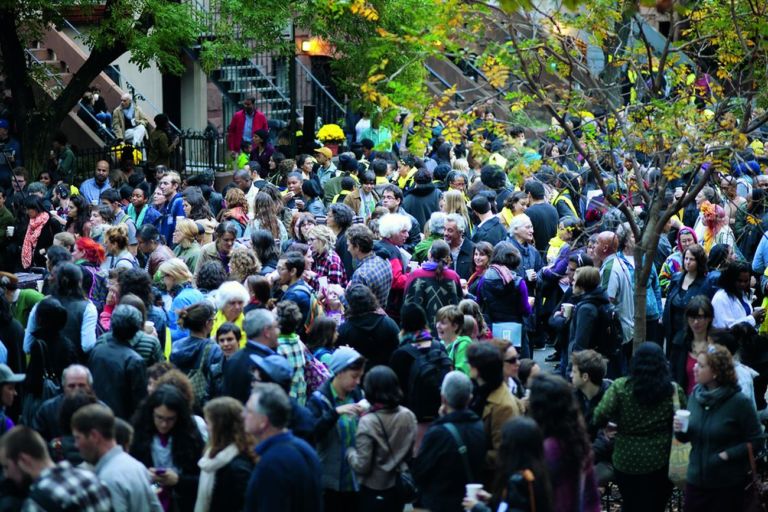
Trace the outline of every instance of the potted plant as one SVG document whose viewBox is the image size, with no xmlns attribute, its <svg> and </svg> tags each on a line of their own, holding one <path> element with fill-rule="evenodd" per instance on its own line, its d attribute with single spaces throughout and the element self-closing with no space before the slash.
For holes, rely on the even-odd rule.
<svg viewBox="0 0 768 512">
<path fill-rule="evenodd" d="M 333 155 L 338 155 L 339 144 L 343 143 L 346 138 L 342 129 L 336 124 L 324 124 L 317 133 L 317 138 L 327 147 L 332 151 Z"/>
</svg>

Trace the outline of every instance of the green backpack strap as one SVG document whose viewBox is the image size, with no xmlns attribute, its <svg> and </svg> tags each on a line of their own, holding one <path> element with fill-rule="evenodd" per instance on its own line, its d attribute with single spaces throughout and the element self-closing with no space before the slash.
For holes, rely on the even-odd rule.
<svg viewBox="0 0 768 512">
<path fill-rule="evenodd" d="M 452 423 L 445 423 L 441 425 L 452 435 L 458 447 L 458 450 L 461 456 L 465 474 L 468 482 L 474 482 L 474 477 L 469 462 L 467 452 L 468 451 L 458 430 Z"/>
</svg>

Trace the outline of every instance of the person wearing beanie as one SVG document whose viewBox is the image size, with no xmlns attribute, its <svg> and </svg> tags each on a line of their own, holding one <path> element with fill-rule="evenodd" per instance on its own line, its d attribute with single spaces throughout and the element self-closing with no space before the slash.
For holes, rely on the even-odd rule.
<svg viewBox="0 0 768 512">
<path fill-rule="evenodd" d="M 338 347 L 334 352 L 328 365 L 333 374 L 333 378 L 327 381 L 311 395 L 306 405 L 316 420 L 314 431 L 317 451 L 323 468 L 324 510 L 335 510 L 356 510 L 359 492 L 359 484 L 352 468 L 344 455 L 348 449 L 355 446 L 355 438 L 359 417 L 371 407 L 364 399 L 360 383 L 366 360 L 360 353 L 350 347 Z"/>
<path fill-rule="evenodd" d="M 403 209 L 409 214 L 416 218 L 421 227 L 429 220 L 431 213 L 440 210 L 439 204 L 442 193 L 433 182 L 433 174 L 426 169 L 422 168 L 417 171 L 414 177 L 415 185 L 408 195 L 405 196 L 403 203 Z"/>
</svg>

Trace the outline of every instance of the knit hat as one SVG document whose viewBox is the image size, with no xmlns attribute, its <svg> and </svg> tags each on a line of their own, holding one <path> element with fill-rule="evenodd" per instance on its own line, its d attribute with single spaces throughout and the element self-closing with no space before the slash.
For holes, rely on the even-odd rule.
<svg viewBox="0 0 768 512">
<path fill-rule="evenodd" d="M 364 357 L 359 352 L 352 348 L 347 346 L 343 346 L 336 349 L 331 356 L 331 359 L 328 365 L 329 368 L 334 375 L 337 375 Z"/>
<path fill-rule="evenodd" d="M 288 361 L 285 357 L 278 355 L 272 355 L 264 357 L 254 354 L 250 356 L 251 363 L 258 368 L 262 372 L 267 375 L 270 380 L 284 388 L 290 386 L 293 375 L 293 369 Z"/>
<path fill-rule="evenodd" d="M 416 332 L 426 329 L 428 324 L 426 314 L 423 308 L 419 305 L 415 303 L 406 303 L 401 310 L 401 323 L 403 331 L 407 333 Z"/>
</svg>

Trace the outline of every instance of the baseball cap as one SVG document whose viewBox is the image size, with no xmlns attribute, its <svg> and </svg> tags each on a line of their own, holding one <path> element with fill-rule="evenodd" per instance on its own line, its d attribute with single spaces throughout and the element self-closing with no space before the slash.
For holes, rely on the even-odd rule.
<svg viewBox="0 0 768 512">
<path fill-rule="evenodd" d="M 289 386 L 292 380 L 294 370 L 286 358 L 279 355 L 272 355 L 265 357 L 254 354 L 250 356 L 251 363 L 267 375 L 271 381 L 283 387 Z"/>
<path fill-rule="evenodd" d="M 25 374 L 16 374 L 5 364 L 0 364 L 0 384 L 12 383 L 16 383 L 24 381 L 26 376 Z"/>
<path fill-rule="evenodd" d="M 343 371 L 350 366 L 364 357 L 359 352 L 352 348 L 347 346 L 343 346 L 336 349 L 333 353 L 330 361 L 328 365 L 329 369 L 336 375 Z"/>
<path fill-rule="evenodd" d="M 331 159 L 333 155 L 331 150 L 329 148 L 325 147 L 321 147 L 316 149 L 313 152 L 323 154 L 326 158 Z"/>
</svg>

